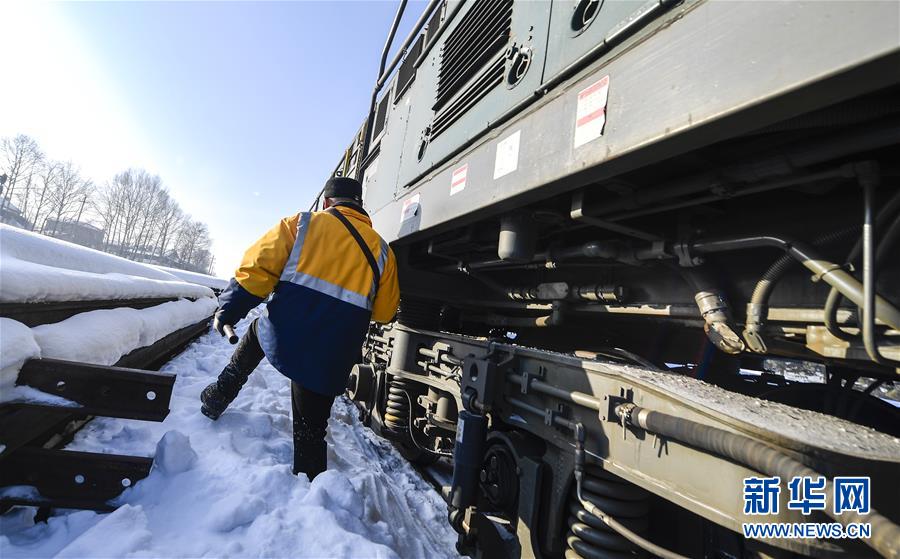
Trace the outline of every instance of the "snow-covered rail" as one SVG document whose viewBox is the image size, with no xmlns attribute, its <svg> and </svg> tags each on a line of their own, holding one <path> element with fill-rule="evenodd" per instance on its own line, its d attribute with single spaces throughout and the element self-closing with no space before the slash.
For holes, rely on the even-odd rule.
<svg viewBox="0 0 900 559">
<path fill-rule="evenodd" d="M 155 268 L 46 237 L 3 227 L 0 303 L 0 485 L 0 511 L 14 504 L 105 510 L 113 508 L 106 502 L 149 473 L 153 458 L 58 450 L 70 441 L 75 432 L 96 416 L 159 422 L 167 417 L 175 375 L 153 373 L 209 329 L 210 318 L 217 305 L 211 288 Z"/>
<path fill-rule="evenodd" d="M 0 405 L 0 510 L 19 504 L 58 508 L 81 508 L 112 511 L 109 501 L 135 482 L 148 476 L 153 463 L 152 458 L 102 453 L 72 452 L 58 449 L 94 416 L 125 418 L 159 422 L 167 417 L 175 375 L 151 372 L 159 368 L 209 328 L 209 317 L 167 335 L 148 346 L 138 348 L 121 357 L 114 367 L 47 358 L 27 360 L 18 372 L 16 384 L 60 397 L 60 401 L 39 403 L 9 402 Z"/>
</svg>

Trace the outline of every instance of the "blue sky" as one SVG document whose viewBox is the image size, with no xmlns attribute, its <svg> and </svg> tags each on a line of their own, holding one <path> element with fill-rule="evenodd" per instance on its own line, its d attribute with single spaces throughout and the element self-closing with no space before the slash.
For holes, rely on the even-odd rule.
<svg viewBox="0 0 900 559">
<path fill-rule="evenodd" d="M 210 225 L 219 275 L 230 276 L 244 249 L 280 218 L 307 207 L 364 120 L 382 47 L 397 5 L 394 0 L 363 2 L 197 2 L 11 3 L 0 7 L 4 30 L 0 35 L 0 54 L 13 60 L 4 75 L 14 77 L 0 88 L 0 137 L 23 132 L 34 137 L 51 158 L 72 160 L 99 184 L 127 166 L 140 166 L 160 175 L 185 210 Z M 398 44 L 424 8 L 424 2 L 410 2 Z"/>
</svg>

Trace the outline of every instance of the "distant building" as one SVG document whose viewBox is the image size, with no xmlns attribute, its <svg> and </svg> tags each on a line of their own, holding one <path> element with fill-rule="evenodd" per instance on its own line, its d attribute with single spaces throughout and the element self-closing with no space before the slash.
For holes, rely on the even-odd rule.
<svg viewBox="0 0 900 559">
<path fill-rule="evenodd" d="M 0 202 L 0 222 L 26 229 L 30 229 L 31 225 L 17 206 L 10 201 Z"/>
<path fill-rule="evenodd" d="M 103 229 L 87 223 L 69 220 L 64 220 L 48 219 L 44 227 L 44 233 L 50 236 L 92 248 L 97 249 L 101 249 L 103 245 L 104 233 Z"/>
</svg>

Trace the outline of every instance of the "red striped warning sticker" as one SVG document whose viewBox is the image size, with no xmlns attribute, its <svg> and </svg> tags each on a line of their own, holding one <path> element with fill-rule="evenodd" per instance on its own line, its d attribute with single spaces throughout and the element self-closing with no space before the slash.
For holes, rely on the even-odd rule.
<svg viewBox="0 0 900 559">
<path fill-rule="evenodd" d="M 457 194 L 466 188 L 467 180 L 468 164 L 465 164 L 454 170 L 451 175 L 450 194 L 451 196 Z"/>
<path fill-rule="evenodd" d="M 574 143 L 575 149 L 601 136 L 606 122 L 606 107 L 608 98 L 609 82 L 609 76 L 607 75 L 578 93 L 575 122 Z"/>
</svg>

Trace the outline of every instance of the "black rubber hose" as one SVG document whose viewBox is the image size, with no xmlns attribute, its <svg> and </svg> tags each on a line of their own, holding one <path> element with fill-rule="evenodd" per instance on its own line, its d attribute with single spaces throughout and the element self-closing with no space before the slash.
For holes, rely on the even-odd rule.
<svg viewBox="0 0 900 559">
<path fill-rule="evenodd" d="M 756 349 L 752 339 L 754 335 L 762 339 L 761 328 L 767 317 L 769 299 L 775 286 L 796 261 L 789 254 L 784 254 L 775 261 L 758 280 L 747 308 L 747 316 L 744 335 L 750 347 Z M 853 226 L 831 232 L 813 242 L 813 246 L 819 247 L 843 240 L 859 232 L 860 226 Z M 840 293 L 835 288 L 834 293 Z M 845 335 L 841 330 L 841 334 Z"/>
<path fill-rule="evenodd" d="M 778 450 L 745 436 L 678 417 L 633 406 L 620 406 L 617 410 L 629 424 L 636 425 L 652 433 L 678 441 L 732 460 L 766 475 L 789 479 L 796 477 L 825 477 Z M 870 523 L 872 532 L 871 538 L 862 540 L 868 545 L 883 556 L 890 558 L 900 558 L 900 527 L 871 507 L 869 514 L 863 516 L 853 511 L 845 511 L 839 515 L 833 513 L 833 508 L 826 508 L 824 512 L 837 522 L 845 526 L 851 524 Z M 828 480 L 825 491 L 827 500 L 834 501 L 833 484 Z"/>
<path fill-rule="evenodd" d="M 756 285 L 750 300 L 750 304 L 756 304 L 767 305 L 769 299 L 772 291 L 777 283 L 796 260 L 789 255 L 785 254 L 775 261 L 760 278 Z M 846 239 L 851 235 L 859 232 L 860 226 L 853 226 L 831 232 L 813 242 L 812 245 L 816 247 L 821 247 Z"/>
<path fill-rule="evenodd" d="M 692 249 L 698 253 L 715 253 L 766 247 L 779 248 L 791 255 L 824 282 L 839 290 L 849 299 L 859 306 L 863 306 L 863 284 L 841 266 L 827 260 L 811 246 L 791 239 L 767 235 L 700 240 L 692 243 Z M 900 329 L 900 311 L 890 302 L 876 294 L 876 317 L 892 327 Z"/>
</svg>

